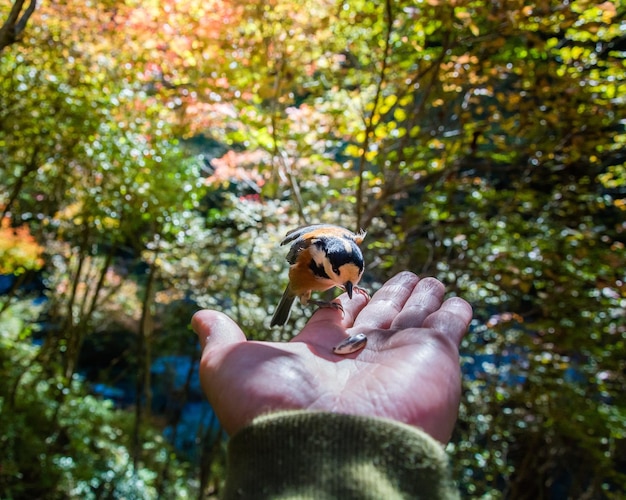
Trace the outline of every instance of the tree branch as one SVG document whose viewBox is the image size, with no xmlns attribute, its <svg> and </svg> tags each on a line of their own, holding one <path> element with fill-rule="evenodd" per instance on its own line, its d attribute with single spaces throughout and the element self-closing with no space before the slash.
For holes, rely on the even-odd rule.
<svg viewBox="0 0 626 500">
<path fill-rule="evenodd" d="M 383 54 L 374 101 L 374 106 L 366 124 L 365 135 L 362 147 L 362 153 L 359 159 L 358 172 L 358 177 L 356 193 L 356 226 L 355 230 L 358 231 L 363 228 L 363 215 L 364 211 L 363 188 L 366 155 L 369 147 L 370 137 L 371 134 L 380 120 L 375 122 L 375 117 L 382 94 L 384 84 L 389 60 L 391 41 L 391 36 L 393 29 L 393 13 L 391 0 L 386 0 L 385 5 L 385 16 L 387 23 L 387 29 Z"/>
<path fill-rule="evenodd" d="M 10 12 L 5 22 L 0 29 L 0 53 L 5 48 L 12 44 L 17 42 L 25 29 L 28 22 L 37 7 L 37 0 L 31 0 L 24 11 L 25 0 L 15 0 Z"/>
</svg>

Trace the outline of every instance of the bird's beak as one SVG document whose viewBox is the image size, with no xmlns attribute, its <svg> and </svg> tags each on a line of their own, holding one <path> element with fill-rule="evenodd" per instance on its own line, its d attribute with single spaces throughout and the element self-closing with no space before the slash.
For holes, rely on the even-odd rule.
<svg viewBox="0 0 626 500">
<path fill-rule="evenodd" d="M 353 293 L 353 286 L 352 282 L 348 281 L 345 284 L 345 289 L 350 299 L 352 299 Z"/>
</svg>

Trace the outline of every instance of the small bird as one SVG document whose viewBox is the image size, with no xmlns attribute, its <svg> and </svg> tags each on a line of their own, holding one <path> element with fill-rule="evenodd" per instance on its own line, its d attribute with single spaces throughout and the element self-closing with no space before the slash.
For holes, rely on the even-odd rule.
<svg viewBox="0 0 626 500">
<path fill-rule="evenodd" d="M 340 226 L 323 224 L 318 224 L 297 228 L 287 233 L 280 246 L 292 243 L 286 259 L 290 263 L 289 276 L 289 283 L 273 315 L 270 326 L 284 325 L 288 319 L 293 302 L 297 296 L 304 306 L 309 302 L 313 291 L 325 291 L 335 287 L 345 290 L 351 299 L 354 291 L 362 291 L 356 286 L 360 280 L 364 270 L 364 261 L 360 246 L 366 234 L 362 231 L 356 234 Z M 341 310 L 341 305 L 332 302 L 310 301 L 321 307 L 333 307 Z"/>
</svg>

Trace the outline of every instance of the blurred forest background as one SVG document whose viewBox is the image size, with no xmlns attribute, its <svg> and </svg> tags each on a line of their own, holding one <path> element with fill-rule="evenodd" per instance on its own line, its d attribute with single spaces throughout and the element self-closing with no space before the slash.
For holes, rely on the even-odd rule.
<svg viewBox="0 0 626 500">
<path fill-rule="evenodd" d="M 270 0 L 258 3 L 217 0 L 4 0 L 0 6 L 0 493 L 2 499 L 209 498 L 219 493 L 224 471 L 224 436 L 197 384 L 198 345 L 187 324 L 198 307 L 213 307 L 232 315 L 252 339 L 288 339 L 310 313 L 298 309 L 285 331 L 269 331 L 268 319 L 287 281 L 284 251 L 277 246 L 285 231 L 303 223 L 329 222 L 367 231 L 365 287 L 372 291 L 400 269 L 435 276 L 474 305 L 475 319 L 463 346 L 464 394 L 457 431 L 448 449 L 464 498 L 621 499 L 626 486 L 626 102 L 626 9 L 620 1 L 426 0 Z"/>
</svg>

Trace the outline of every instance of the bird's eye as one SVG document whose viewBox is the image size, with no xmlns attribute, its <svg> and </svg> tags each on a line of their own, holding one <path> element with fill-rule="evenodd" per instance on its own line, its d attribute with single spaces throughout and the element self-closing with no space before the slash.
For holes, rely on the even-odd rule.
<svg viewBox="0 0 626 500">
<path fill-rule="evenodd" d="M 332 269 L 335 274 L 339 275 L 340 273 L 339 268 L 337 267 L 333 267 Z"/>
</svg>

